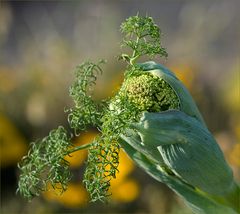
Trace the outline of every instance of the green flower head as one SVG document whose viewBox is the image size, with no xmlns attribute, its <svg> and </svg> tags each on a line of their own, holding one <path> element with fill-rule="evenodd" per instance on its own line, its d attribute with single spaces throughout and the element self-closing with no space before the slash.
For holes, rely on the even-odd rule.
<svg viewBox="0 0 240 214">
<path fill-rule="evenodd" d="M 142 72 L 142 75 L 133 76 L 128 78 L 123 85 L 120 91 L 120 95 L 126 95 L 130 102 L 134 103 L 137 107 L 139 111 L 158 112 L 167 110 L 172 109 L 179 109 L 179 101 L 177 96 L 173 89 L 172 89 L 168 83 L 159 77 L 148 72 Z"/>
</svg>

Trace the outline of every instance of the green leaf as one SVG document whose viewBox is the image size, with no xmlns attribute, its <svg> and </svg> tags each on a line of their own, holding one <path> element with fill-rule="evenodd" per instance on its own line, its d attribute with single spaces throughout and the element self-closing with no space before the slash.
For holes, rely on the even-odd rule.
<svg viewBox="0 0 240 214">
<path fill-rule="evenodd" d="M 133 125 L 141 137 L 141 142 L 147 151 L 151 151 L 151 153 L 159 151 L 158 158 L 160 155 L 167 167 L 182 179 L 186 181 L 190 184 L 201 189 L 202 190 L 211 194 L 223 194 L 229 191 L 233 184 L 233 176 L 231 168 L 229 167 L 224 158 L 222 151 L 209 131 L 196 119 L 187 115 L 183 112 L 176 110 L 172 110 L 159 113 L 144 113 L 144 114 L 139 123 Z M 153 158 L 157 159 L 157 155 Z"/>
<path fill-rule="evenodd" d="M 178 178 L 178 177 L 168 174 L 161 169 L 161 167 L 152 161 L 147 156 L 133 148 L 130 144 L 123 140 L 120 141 L 121 145 L 130 158 L 134 160 L 136 164 L 152 177 L 157 180 L 164 183 L 180 196 L 189 207 L 191 208 L 194 213 L 205 214 L 214 214 L 212 213 L 221 214 L 238 214 L 232 208 L 228 207 L 216 202 L 199 192 L 195 189 Z M 130 140 L 137 141 L 138 139 L 130 138 Z"/>
</svg>

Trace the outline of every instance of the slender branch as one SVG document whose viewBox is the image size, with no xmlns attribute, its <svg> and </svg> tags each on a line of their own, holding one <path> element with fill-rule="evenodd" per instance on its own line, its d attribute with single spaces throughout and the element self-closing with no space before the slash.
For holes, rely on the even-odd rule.
<svg viewBox="0 0 240 214">
<path fill-rule="evenodd" d="M 77 146 L 67 152 L 67 154 L 70 154 L 77 151 L 89 148 L 93 145 L 93 141 L 92 143 L 86 144 L 79 146 Z"/>
</svg>

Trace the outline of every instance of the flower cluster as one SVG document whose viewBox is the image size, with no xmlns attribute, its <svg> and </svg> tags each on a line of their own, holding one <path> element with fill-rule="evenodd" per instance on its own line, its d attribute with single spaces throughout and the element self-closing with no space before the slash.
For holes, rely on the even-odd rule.
<svg viewBox="0 0 240 214">
<path fill-rule="evenodd" d="M 177 95 L 167 82 L 160 78 L 149 73 L 146 72 L 141 75 L 134 76 L 126 80 L 120 90 L 120 94 L 125 94 L 129 100 L 135 104 L 140 111 L 157 112 L 164 111 L 170 109 L 176 109 L 179 107 L 179 103 Z"/>
</svg>

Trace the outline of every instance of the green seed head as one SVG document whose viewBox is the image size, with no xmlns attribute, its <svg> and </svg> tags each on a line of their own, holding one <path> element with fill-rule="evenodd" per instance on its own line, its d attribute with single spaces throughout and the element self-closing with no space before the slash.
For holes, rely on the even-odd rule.
<svg viewBox="0 0 240 214">
<path fill-rule="evenodd" d="M 129 77 L 124 83 L 120 91 L 120 95 L 125 95 L 129 101 L 136 105 L 136 106 L 139 111 L 158 112 L 167 110 L 172 109 L 179 109 L 179 100 L 174 90 L 170 86 L 169 84 L 159 77 L 151 74 L 151 73 L 146 72 L 136 76 Z"/>
</svg>

